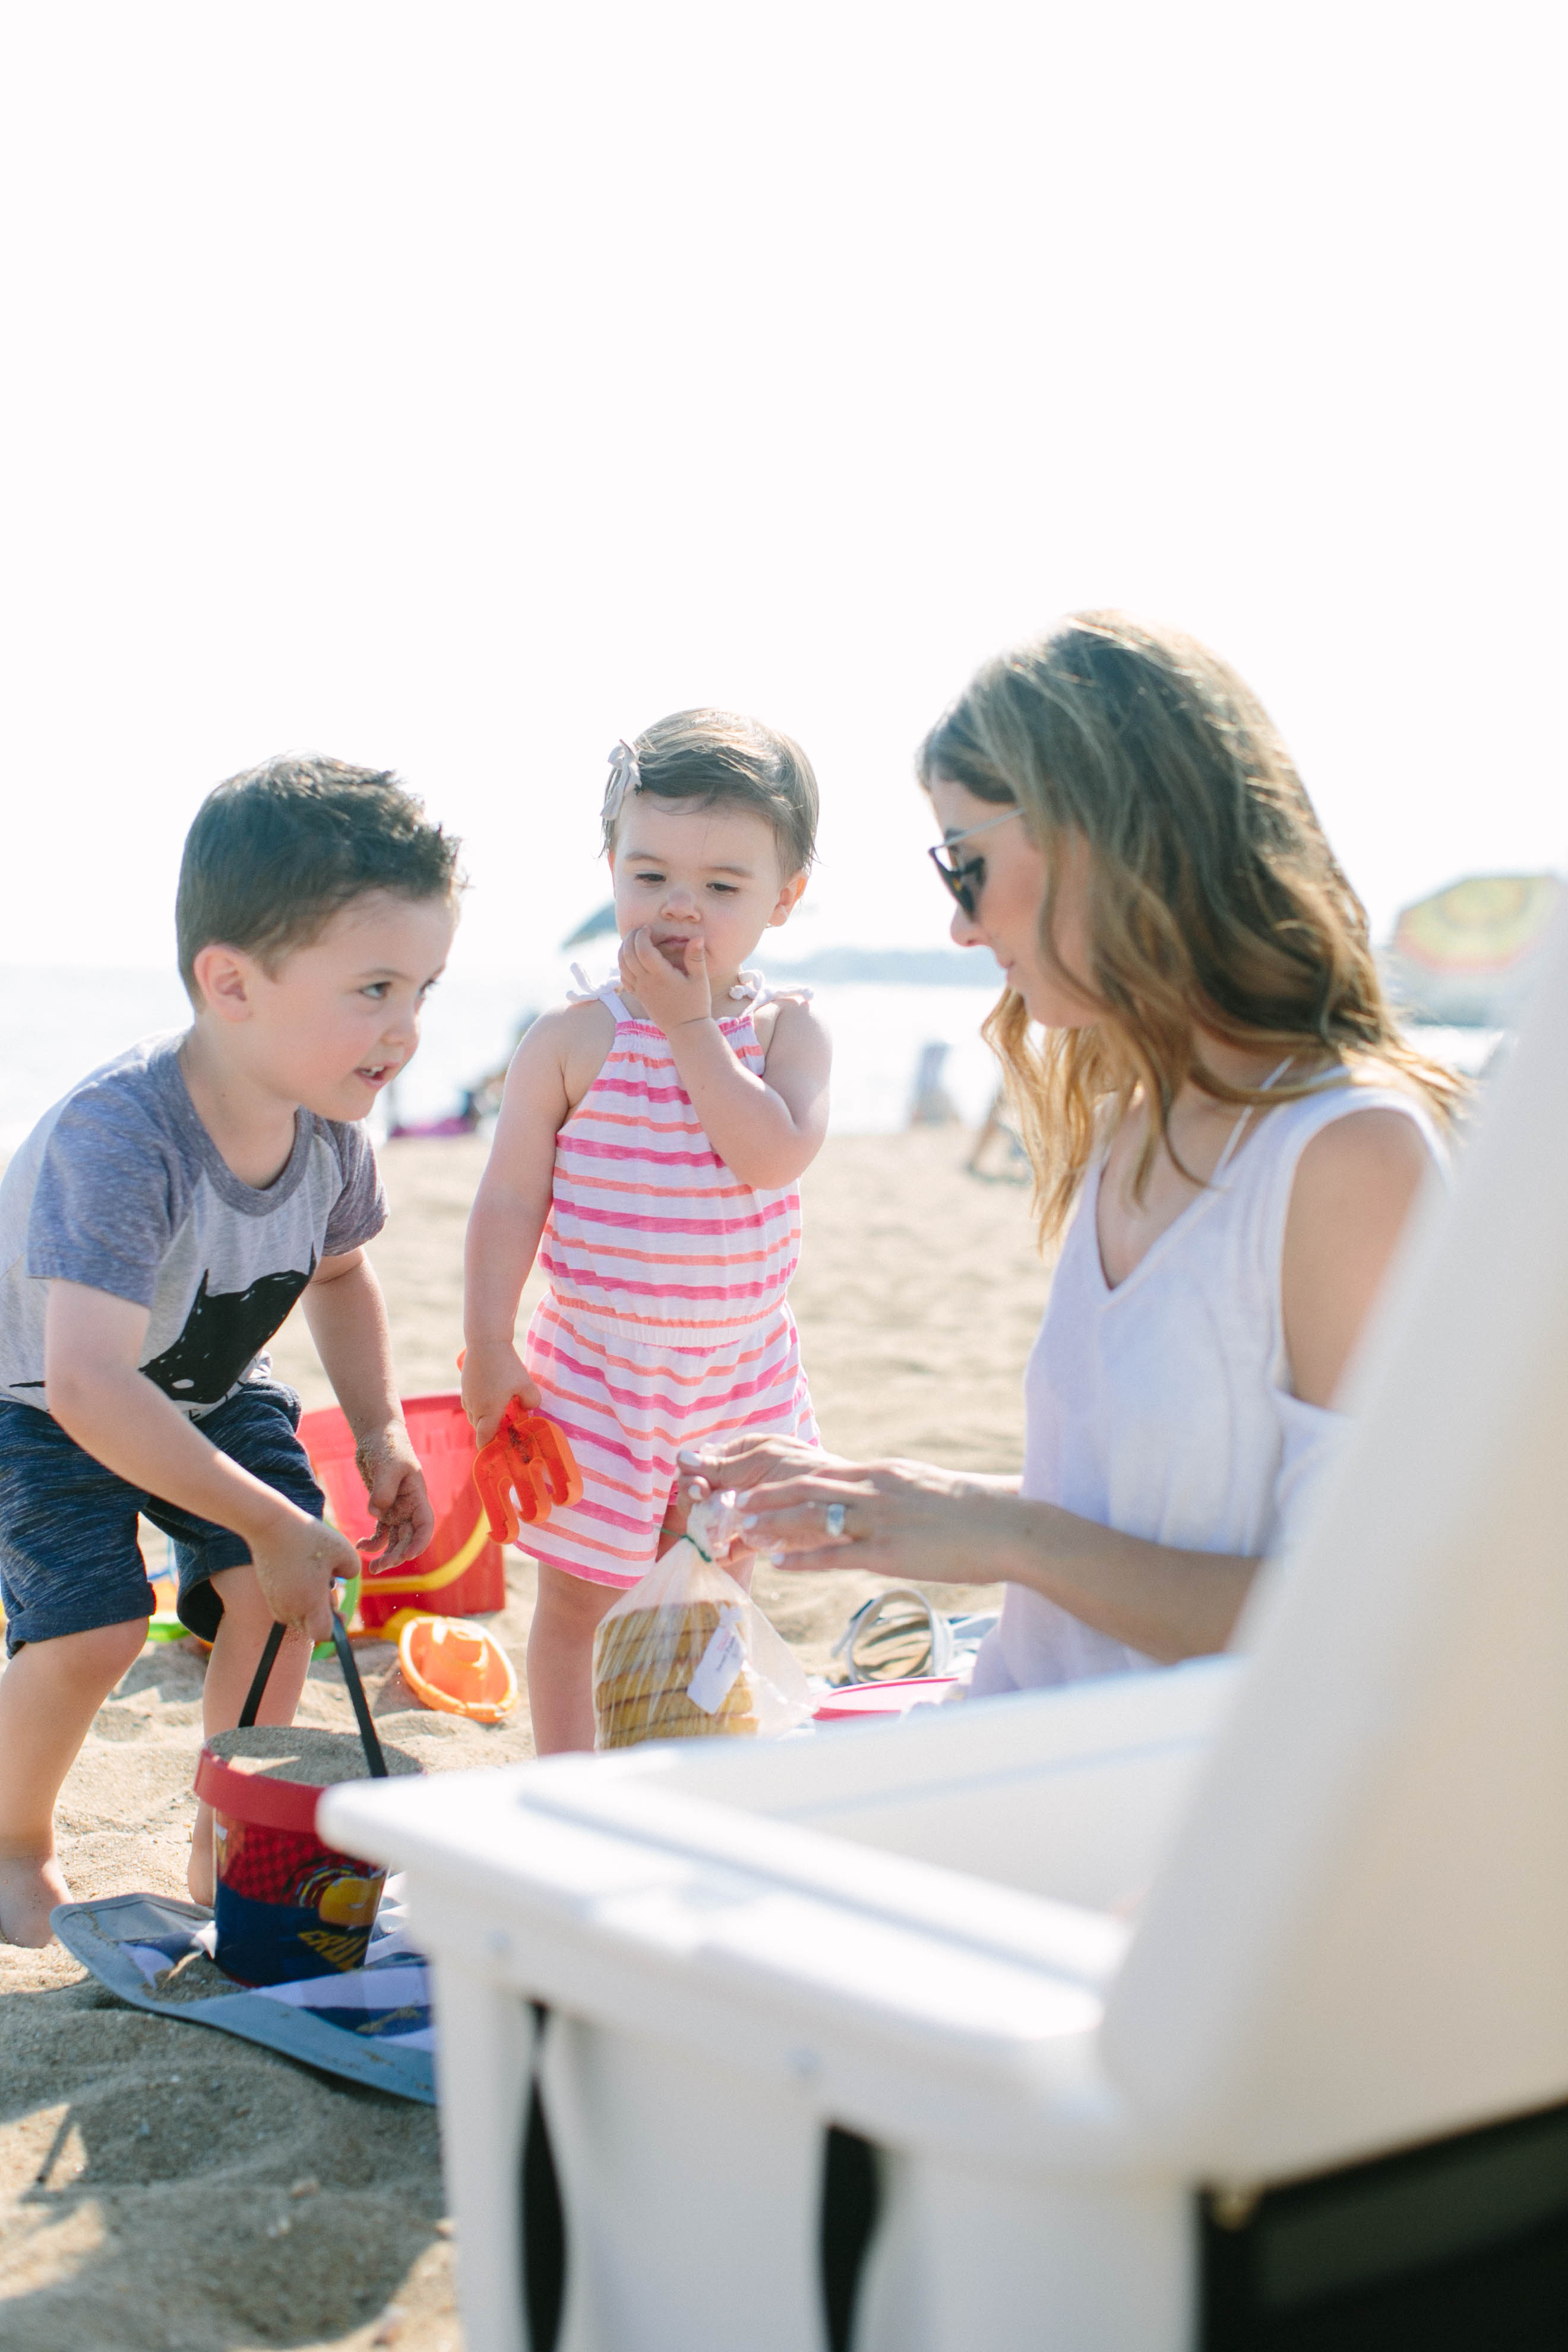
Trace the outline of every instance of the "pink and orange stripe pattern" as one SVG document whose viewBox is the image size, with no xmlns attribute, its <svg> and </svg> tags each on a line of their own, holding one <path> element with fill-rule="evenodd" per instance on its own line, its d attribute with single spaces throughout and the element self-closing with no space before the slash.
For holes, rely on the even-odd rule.
<svg viewBox="0 0 1568 2352">
<path fill-rule="evenodd" d="M 584 1499 L 540 1527 L 535 1557 L 589 1580 L 629 1586 L 651 1567 L 676 1478 L 679 1448 L 745 1431 L 817 1437 L 785 1292 L 798 1259 L 801 1213 L 796 1188 L 768 1192 L 742 1184 L 714 1151 L 678 1077 L 667 1038 L 653 1024 L 630 1019 L 613 991 L 603 992 L 617 1019 L 614 1042 L 596 1080 L 558 1133 L 552 1207 L 539 1254 L 551 1287 L 530 1325 L 524 1356 L 548 1411 L 565 1430 L 584 1475 Z M 740 1060 L 760 1075 L 764 1059 L 749 1011 L 720 1024 Z"/>
</svg>

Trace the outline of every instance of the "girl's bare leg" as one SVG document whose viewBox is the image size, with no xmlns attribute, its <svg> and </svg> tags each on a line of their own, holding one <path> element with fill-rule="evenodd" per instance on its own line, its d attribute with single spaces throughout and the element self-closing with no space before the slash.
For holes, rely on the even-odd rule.
<svg viewBox="0 0 1568 2352">
<path fill-rule="evenodd" d="M 594 1748 L 595 1728 L 592 1688 L 593 1643 L 599 1622 L 624 1595 L 625 1588 L 596 1584 L 541 1563 L 536 1607 L 528 1642 L 527 1675 L 535 1748 L 538 1755 Z M 679 1486 L 672 1493 L 659 1536 L 657 1553 L 661 1558 L 685 1532 L 689 1507 Z M 755 1554 L 737 1552 L 721 1564 L 743 1591 L 750 1591 Z"/>
<path fill-rule="evenodd" d="M 52 1939 L 48 1916 L 55 1905 L 70 1900 L 70 1892 L 56 1856 L 52 1822 L 56 1800 L 95 1715 L 139 1654 L 146 1640 L 145 1615 L 117 1624 L 25 1644 L 0 1674 L 0 1940 L 38 1948 Z"/>
<path fill-rule="evenodd" d="M 538 1570 L 538 1596 L 527 1647 L 527 1677 L 535 1749 L 539 1755 L 594 1748 L 595 1721 L 592 1692 L 593 1640 L 600 1621 L 623 1596 L 623 1589 L 592 1582 L 542 1563 Z"/>
</svg>

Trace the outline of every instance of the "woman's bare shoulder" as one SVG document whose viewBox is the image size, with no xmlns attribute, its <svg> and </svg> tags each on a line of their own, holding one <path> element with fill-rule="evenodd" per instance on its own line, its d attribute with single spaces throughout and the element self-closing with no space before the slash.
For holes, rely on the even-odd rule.
<svg viewBox="0 0 1568 2352">
<path fill-rule="evenodd" d="M 1315 1404 L 1330 1404 L 1422 1190 L 1436 1168 L 1432 1147 L 1418 1118 L 1385 1101 L 1347 1110 L 1311 1137 L 1302 1150 L 1293 1183 L 1286 1227 L 1281 1280 L 1285 1329 L 1296 1394 Z"/>
<path fill-rule="evenodd" d="M 1340 1194 L 1345 1188 L 1409 1196 L 1436 1164 L 1428 1123 L 1414 1100 L 1408 1109 L 1388 1100 L 1385 1093 L 1377 1100 L 1357 1105 L 1352 1089 L 1343 1110 L 1311 1135 L 1300 1152 L 1291 1205 L 1321 1193 Z"/>
</svg>

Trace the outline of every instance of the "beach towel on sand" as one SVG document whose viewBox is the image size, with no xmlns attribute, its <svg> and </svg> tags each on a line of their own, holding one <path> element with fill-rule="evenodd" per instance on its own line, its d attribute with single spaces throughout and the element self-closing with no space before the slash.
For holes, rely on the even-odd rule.
<svg viewBox="0 0 1568 2352">
<path fill-rule="evenodd" d="M 120 2000 L 150 2013 L 226 2032 L 333 2074 L 403 2097 L 435 2105 L 434 2043 L 427 1969 L 407 1942 L 398 1882 L 392 1880 L 384 1897 L 363 1969 L 255 1990 L 241 1989 L 221 1977 L 211 1962 L 212 1914 L 195 1905 L 162 1896 L 132 1895 L 58 1906 L 51 1916 L 61 1945 Z"/>
</svg>

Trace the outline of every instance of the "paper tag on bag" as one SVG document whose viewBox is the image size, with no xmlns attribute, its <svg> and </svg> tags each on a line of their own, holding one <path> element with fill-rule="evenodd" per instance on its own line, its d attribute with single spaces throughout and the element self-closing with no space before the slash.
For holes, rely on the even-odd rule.
<svg viewBox="0 0 1568 2352">
<path fill-rule="evenodd" d="M 743 1606 L 735 1604 L 721 1606 L 720 1624 L 709 1642 L 688 1686 L 687 1696 L 701 1710 L 711 1715 L 717 1711 L 732 1686 L 745 1662 L 745 1644 L 742 1628 L 744 1613 Z"/>
</svg>

